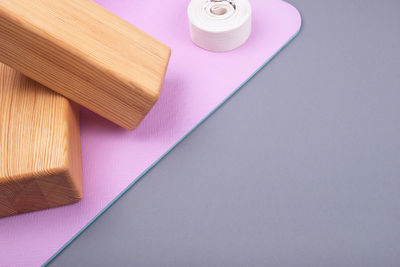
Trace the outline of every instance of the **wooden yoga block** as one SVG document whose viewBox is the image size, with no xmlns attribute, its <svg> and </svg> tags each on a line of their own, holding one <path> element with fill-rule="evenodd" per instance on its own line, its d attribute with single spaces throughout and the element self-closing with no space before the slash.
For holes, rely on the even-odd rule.
<svg viewBox="0 0 400 267">
<path fill-rule="evenodd" d="M 79 201 L 82 197 L 80 138 L 79 117 L 79 106 L 72 103 L 62 96 L 52 91 L 5 65 L 0 63 L 0 217 L 58 206 Z"/>
<path fill-rule="evenodd" d="M 87 0 L 0 0 L 0 61 L 16 69 L 42 84 L 127 129 L 135 129 L 158 99 L 166 71 L 171 51 L 168 47 L 92 1 Z"/>
</svg>

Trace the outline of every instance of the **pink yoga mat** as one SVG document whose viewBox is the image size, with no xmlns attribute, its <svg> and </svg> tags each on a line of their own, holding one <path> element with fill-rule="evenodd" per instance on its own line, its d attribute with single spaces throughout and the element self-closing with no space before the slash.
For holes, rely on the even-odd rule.
<svg viewBox="0 0 400 267">
<path fill-rule="evenodd" d="M 81 131 L 84 193 L 84 199 L 78 204 L 0 219 L 0 266 L 37 266 L 45 263 L 58 253 L 151 167 L 194 128 L 230 96 L 298 33 L 301 23 L 301 17 L 297 10 L 287 3 L 280 0 L 250 0 L 253 8 L 253 32 L 247 43 L 238 49 L 227 53 L 211 53 L 197 47 L 190 41 L 186 11 L 189 0 L 157 1 L 129 0 L 96 0 L 101 5 L 169 45 L 172 49 L 172 55 L 163 90 L 159 101 L 137 130 L 127 131 L 86 110 L 81 111 Z"/>
</svg>

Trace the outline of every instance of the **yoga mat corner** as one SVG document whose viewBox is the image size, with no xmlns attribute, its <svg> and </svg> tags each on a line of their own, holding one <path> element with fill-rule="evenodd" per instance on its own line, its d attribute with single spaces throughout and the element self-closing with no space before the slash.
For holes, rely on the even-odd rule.
<svg viewBox="0 0 400 267">
<path fill-rule="evenodd" d="M 0 266 L 35 266 L 46 265 L 53 259 L 143 176 L 183 139 L 226 101 L 290 42 L 300 32 L 302 18 L 296 8 L 281 0 L 250 0 L 253 11 L 253 25 L 251 37 L 243 46 L 230 52 L 220 53 L 209 52 L 198 47 L 192 43 L 188 32 L 187 9 L 189 0 L 160 1 L 120 0 L 96 0 L 97 3 L 170 46 L 172 50 L 172 54 L 160 99 L 136 131 L 127 131 L 85 109 L 81 109 L 81 132 L 84 199 L 77 204 L 4 218 L 0 219 Z M 152 20 L 148 19 L 150 13 Z"/>
</svg>

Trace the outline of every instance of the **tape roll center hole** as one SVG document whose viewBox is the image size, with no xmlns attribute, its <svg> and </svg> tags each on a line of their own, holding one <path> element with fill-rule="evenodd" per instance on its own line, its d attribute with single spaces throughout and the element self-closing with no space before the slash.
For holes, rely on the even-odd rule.
<svg viewBox="0 0 400 267">
<path fill-rule="evenodd" d="M 215 15 L 220 16 L 225 15 L 228 11 L 227 7 L 225 6 L 220 5 L 216 5 L 210 8 L 210 12 Z"/>
</svg>

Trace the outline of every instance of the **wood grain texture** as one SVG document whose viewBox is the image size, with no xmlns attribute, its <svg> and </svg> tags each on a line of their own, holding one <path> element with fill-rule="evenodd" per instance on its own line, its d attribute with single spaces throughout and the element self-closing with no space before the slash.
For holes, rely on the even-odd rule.
<svg viewBox="0 0 400 267">
<path fill-rule="evenodd" d="M 171 52 L 170 48 L 90 0 L 0 0 L 0 61 L 20 71 L 31 78 L 127 129 L 135 129 L 156 102 L 159 97 Z"/>
<path fill-rule="evenodd" d="M 0 217 L 52 207 L 77 202 L 82 198 L 81 161 L 79 119 L 79 106 L 71 102 L 62 96 L 50 90 L 7 66 L 0 64 Z"/>
</svg>

